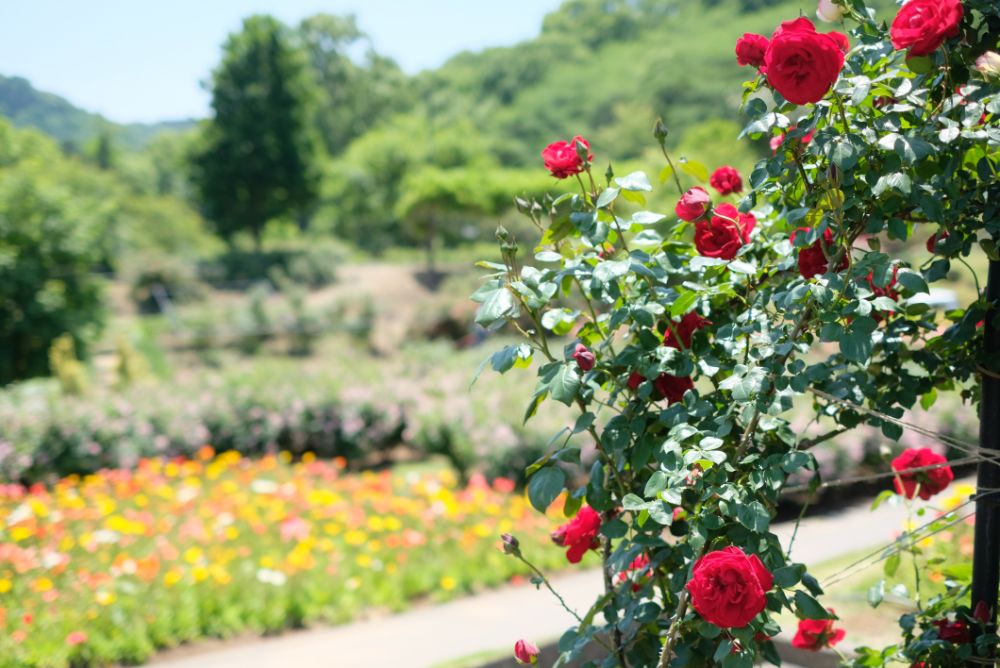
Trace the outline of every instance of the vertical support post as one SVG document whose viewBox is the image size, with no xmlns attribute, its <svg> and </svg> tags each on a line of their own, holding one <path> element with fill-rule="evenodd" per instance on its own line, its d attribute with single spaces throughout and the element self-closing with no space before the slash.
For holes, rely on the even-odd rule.
<svg viewBox="0 0 1000 668">
<path fill-rule="evenodd" d="M 1000 587 L 1000 495 L 995 490 L 1000 489 L 1000 465 L 990 461 L 981 460 L 978 465 L 977 491 L 988 491 L 985 495 L 977 497 L 971 604 L 974 611 L 983 609 L 982 603 L 988 611 L 987 632 L 995 632 L 996 625 L 998 594 Z M 980 412 L 980 448 L 1000 459 L 1000 379 L 983 373 L 982 378 L 982 390 Z M 1000 310 L 1000 262 L 990 261 L 987 290 L 989 308 L 985 322 L 985 334 L 982 360 L 984 364 L 992 363 L 992 370 L 996 372 L 1000 358 L 1000 328 L 993 324 Z M 989 653 L 990 665 L 995 665 L 996 647 Z"/>
</svg>

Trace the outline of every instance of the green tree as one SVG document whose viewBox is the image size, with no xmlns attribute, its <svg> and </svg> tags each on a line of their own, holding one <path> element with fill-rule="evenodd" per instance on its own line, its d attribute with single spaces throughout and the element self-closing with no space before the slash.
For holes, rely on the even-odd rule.
<svg viewBox="0 0 1000 668">
<path fill-rule="evenodd" d="M 309 61 L 311 72 L 318 86 L 321 103 L 317 108 L 316 123 L 327 151 L 333 156 L 342 153 L 351 142 L 390 114 L 409 108 L 413 102 L 408 79 L 393 60 L 376 53 L 368 36 L 358 28 L 354 17 L 319 14 L 303 20 L 297 32 Z M 363 52 L 361 57 L 351 55 Z"/>
<path fill-rule="evenodd" d="M 214 117 L 204 126 L 203 143 L 194 158 L 194 178 L 206 214 L 222 237 L 231 242 L 238 232 L 246 231 L 252 235 L 256 249 L 260 250 L 262 233 L 267 222 L 277 217 L 300 214 L 308 209 L 316 197 L 318 145 L 311 122 L 316 95 L 303 52 L 295 44 L 288 28 L 271 16 L 253 16 L 245 19 L 241 32 L 231 35 L 225 44 L 223 61 L 213 74 L 212 85 Z"/>
<path fill-rule="evenodd" d="M 78 350 L 85 355 L 85 343 L 104 319 L 99 280 L 91 271 L 102 255 L 101 240 L 108 230 L 105 201 L 77 188 L 79 172 L 85 171 L 79 163 L 65 160 L 54 142 L 34 131 L 13 131 L 5 121 L 0 121 L 0 384 L 49 372 L 49 351 L 56 338 L 71 336 Z"/>
</svg>

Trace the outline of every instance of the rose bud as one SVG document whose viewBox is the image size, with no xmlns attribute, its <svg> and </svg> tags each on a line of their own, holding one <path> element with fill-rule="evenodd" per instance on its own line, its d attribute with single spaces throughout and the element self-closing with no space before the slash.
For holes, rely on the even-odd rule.
<svg viewBox="0 0 1000 668">
<path fill-rule="evenodd" d="M 992 51 L 987 51 L 976 59 L 975 63 L 977 71 L 988 80 L 1000 80 L 1000 54 Z"/>
<path fill-rule="evenodd" d="M 539 650 L 537 646 L 523 639 L 516 642 L 514 650 L 514 656 L 519 665 L 536 665 L 538 660 Z"/>
<path fill-rule="evenodd" d="M 502 548 L 504 554 L 511 555 L 516 555 L 520 553 L 518 539 L 514 536 L 508 533 L 501 534 Z"/>
<path fill-rule="evenodd" d="M 579 366 L 582 371 L 587 372 L 594 368 L 595 362 L 595 355 L 583 344 L 579 342 L 576 346 L 572 356 Z"/>
<path fill-rule="evenodd" d="M 752 33 L 745 33 L 742 37 L 738 38 L 735 48 L 735 52 L 737 57 L 737 61 L 740 66 L 752 66 L 760 69 L 764 63 L 764 57 L 768 47 L 769 41 L 765 36 Z"/>
<path fill-rule="evenodd" d="M 990 606 L 984 601 L 979 601 L 976 605 L 972 616 L 978 621 L 982 623 L 989 623 L 991 616 Z"/>
<path fill-rule="evenodd" d="M 703 188 L 699 186 L 695 186 L 688 190 L 680 199 L 675 208 L 676 215 L 681 219 L 689 222 L 694 221 L 704 216 L 708 209 L 711 201 L 708 192 Z"/>
<path fill-rule="evenodd" d="M 821 21 L 828 22 L 838 22 L 843 16 L 845 11 L 843 7 L 834 0 L 819 0 L 816 15 Z"/>
</svg>

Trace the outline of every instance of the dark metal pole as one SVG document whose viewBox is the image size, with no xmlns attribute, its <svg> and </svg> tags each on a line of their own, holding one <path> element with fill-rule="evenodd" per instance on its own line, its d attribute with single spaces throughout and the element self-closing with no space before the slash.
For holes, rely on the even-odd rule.
<svg viewBox="0 0 1000 668">
<path fill-rule="evenodd" d="M 988 614 L 987 633 L 995 632 L 998 595 L 1000 587 L 1000 495 L 994 490 L 1000 490 L 1000 465 L 980 459 L 978 470 L 975 535 L 971 597 L 971 606 L 975 614 Z M 980 414 L 980 447 L 1000 458 L 1000 378 L 983 372 Z M 987 298 L 990 306 L 985 321 L 985 335 L 982 362 L 984 369 L 996 373 L 1000 370 L 1000 329 L 994 322 L 1000 310 L 1000 262 L 991 261 L 989 267 Z M 990 649 L 989 658 L 995 659 L 996 647 Z"/>
</svg>

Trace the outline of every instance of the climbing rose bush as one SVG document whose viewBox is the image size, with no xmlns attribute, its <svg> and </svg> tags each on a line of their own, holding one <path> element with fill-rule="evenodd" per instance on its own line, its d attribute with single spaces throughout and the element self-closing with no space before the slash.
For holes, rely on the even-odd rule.
<svg viewBox="0 0 1000 668">
<path fill-rule="evenodd" d="M 644 172 L 616 173 L 612 145 L 593 148 L 582 137 L 546 148 L 543 164 L 556 177 L 578 176 L 579 191 L 553 199 L 516 202 L 538 231 L 538 238 L 520 241 L 499 228 L 500 260 L 480 263 L 489 272 L 475 296 L 478 323 L 492 329 L 508 324 L 523 338 L 491 354 L 485 364 L 500 373 L 534 367 L 538 378 L 523 419 L 560 402 L 575 414 L 528 471 L 528 499 L 541 511 L 561 497 L 567 520 L 552 536 L 571 562 L 593 559 L 602 565 L 604 592 L 559 640 L 560 666 L 596 645 L 604 657 L 585 666 L 749 668 L 759 661 L 780 663 L 771 639 L 783 632 L 816 651 L 850 642 L 824 602 L 824 587 L 770 529 L 780 497 L 792 479 L 822 485 L 811 448 L 866 423 L 882 431 L 888 451 L 898 452 L 904 412 L 919 405 L 928 410 L 944 391 L 977 405 L 980 373 L 1000 373 L 1000 361 L 981 355 L 982 343 L 1000 324 L 984 294 L 954 310 L 937 311 L 926 303 L 931 284 L 963 270 L 974 252 L 999 262 L 1000 212 L 1000 99 L 992 69 L 1000 32 L 1000 9 L 993 0 L 911 0 L 893 15 L 878 17 L 859 0 L 834 0 L 818 6 L 820 17 L 844 16 L 839 30 L 821 31 L 807 18 L 790 16 L 767 36 L 747 33 L 735 40 L 733 67 L 746 66 L 753 77 L 743 88 L 744 139 L 772 150 L 744 179 L 720 165 L 705 189 L 709 167 L 669 153 L 669 130 L 659 121 L 652 131 L 665 159 L 658 184 Z M 994 646 L 992 602 L 970 600 L 968 573 L 956 568 L 933 595 L 906 590 L 914 611 L 900 617 L 900 641 L 885 648 L 856 647 L 846 666 L 960 666 Z M 936 453 L 884 461 L 885 496 L 932 496 L 950 481 L 949 462 Z M 869 602 L 879 604 L 905 553 L 922 569 L 921 539 L 964 520 L 968 499 L 935 513 L 880 553 L 887 579 L 869 591 Z M 659 186 L 677 199 L 671 213 L 649 211 L 647 197 Z M 789 423 L 792 409 L 813 413 L 817 428 L 804 434 Z M 798 627 L 781 629 L 778 614 L 797 616 Z M 892 248 L 918 249 L 905 261 Z M 521 549 L 507 553 L 529 561 Z"/>
</svg>

